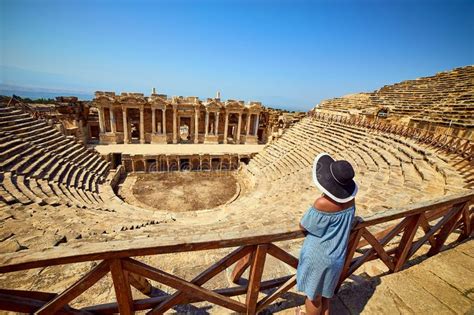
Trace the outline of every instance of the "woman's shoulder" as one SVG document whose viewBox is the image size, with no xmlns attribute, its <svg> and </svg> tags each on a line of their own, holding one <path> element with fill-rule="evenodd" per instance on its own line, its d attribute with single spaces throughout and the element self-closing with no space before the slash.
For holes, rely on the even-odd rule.
<svg viewBox="0 0 474 315">
<path fill-rule="evenodd" d="M 336 202 L 329 198 L 325 196 L 321 196 L 316 199 L 313 204 L 313 207 L 323 212 L 338 212 L 342 210 L 346 209 L 354 205 L 354 200 L 351 201 L 346 203 L 341 204 Z"/>
</svg>

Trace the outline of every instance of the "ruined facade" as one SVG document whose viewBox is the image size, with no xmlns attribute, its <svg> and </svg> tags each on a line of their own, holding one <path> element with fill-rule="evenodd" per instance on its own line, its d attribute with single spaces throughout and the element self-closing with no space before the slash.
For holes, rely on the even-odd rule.
<svg viewBox="0 0 474 315">
<path fill-rule="evenodd" d="M 122 93 L 118 96 L 113 92 L 96 92 L 92 105 L 98 109 L 99 136 L 100 144 L 121 143 L 198 143 L 249 144 L 266 143 L 269 131 L 273 127 L 268 124 L 268 113 L 260 102 L 250 102 L 246 104 L 242 101 L 229 100 L 223 101 L 218 98 L 209 98 L 204 102 L 195 97 L 175 97 L 169 98 L 165 95 L 156 94 L 146 97 L 141 93 Z M 91 137 L 97 136 L 95 131 L 91 129 Z"/>
</svg>

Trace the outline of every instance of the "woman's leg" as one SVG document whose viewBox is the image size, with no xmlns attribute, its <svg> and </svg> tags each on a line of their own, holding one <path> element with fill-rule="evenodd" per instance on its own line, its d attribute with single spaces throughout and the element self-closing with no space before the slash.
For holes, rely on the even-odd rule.
<svg viewBox="0 0 474 315">
<path fill-rule="evenodd" d="M 312 300 L 307 297 L 305 301 L 306 314 L 309 315 L 319 315 L 321 314 L 322 304 L 321 296 L 317 296 L 315 300 Z"/>
<path fill-rule="evenodd" d="M 329 315 L 330 313 L 330 299 L 322 297 L 321 302 L 321 314 L 324 315 Z"/>
</svg>

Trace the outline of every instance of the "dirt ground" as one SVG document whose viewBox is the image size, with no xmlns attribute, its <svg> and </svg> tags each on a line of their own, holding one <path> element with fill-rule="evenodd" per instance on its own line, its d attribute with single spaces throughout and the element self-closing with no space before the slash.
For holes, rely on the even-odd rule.
<svg viewBox="0 0 474 315">
<path fill-rule="evenodd" d="M 187 211 L 193 211 L 212 208 L 223 204 L 230 200 L 236 192 L 238 186 L 236 178 L 230 173 L 179 172 L 173 173 L 157 173 L 139 174 L 132 190 L 134 196 L 141 202 L 153 208 L 161 210 L 169 210 L 178 212 Z"/>
</svg>

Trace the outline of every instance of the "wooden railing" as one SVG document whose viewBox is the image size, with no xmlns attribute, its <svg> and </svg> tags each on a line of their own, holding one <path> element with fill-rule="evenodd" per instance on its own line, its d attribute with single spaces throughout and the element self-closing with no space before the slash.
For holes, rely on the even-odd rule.
<svg viewBox="0 0 474 315">
<path fill-rule="evenodd" d="M 421 143 L 428 144 L 443 150 L 449 153 L 455 153 L 468 159 L 472 160 L 474 153 L 474 144 L 471 140 L 451 135 L 436 133 L 425 129 L 410 127 L 406 125 L 386 122 L 380 120 L 374 121 L 367 120 L 364 116 L 358 116 L 352 117 L 334 114 L 319 112 L 311 112 L 310 116 L 312 118 L 329 122 L 336 122 L 348 125 L 354 125 L 374 130 L 398 135 L 413 139 Z"/>
<path fill-rule="evenodd" d="M 0 274 L 43 267 L 91 261 L 100 261 L 96 266 L 63 292 L 58 293 L 4 289 L 0 289 L 0 309 L 19 312 L 42 314 L 65 314 L 77 312 L 108 314 L 114 313 L 129 314 L 141 310 L 149 310 L 149 314 L 159 314 L 179 304 L 206 301 L 240 313 L 254 314 L 266 307 L 296 284 L 296 276 L 292 274 L 283 277 L 262 281 L 266 258 L 270 255 L 294 268 L 298 266 L 298 259 L 279 247 L 276 242 L 303 238 L 305 234 L 295 226 L 290 228 L 227 233 L 223 236 L 216 234 L 197 236 L 165 236 L 136 240 L 81 244 L 35 252 L 24 251 L 0 256 Z M 379 258 L 392 273 L 401 270 L 412 256 L 425 244 L 429 246 L 428 257 L 439 252 L 451 233 L 460 233 L 456 240 L 461 241 L 471 237 L 474 214 L 469 210 L 474 198 L 474 191 L 408 206 L 403 209 L 392 209 L 364 219 L 353 226 L 349 239 L 347 254 L 339 285 L 366 262 Z M 191 280 L 186 280 L 139 261 L 138 256 L 156 255 L 238 247 Z M 86 307 L 78 310 L 70 307 L 69 303 L 110 272 L 112 277 L 117 302 Z M 205 283 L 234 264 L 232 279 L 237 283 L 246 269 L 250 268 L 246 285 L 212 290 L 202 287 Z M 147 294 L 152 292 L 150 283 L 146 279 L 150 279 L 176 289 L 171 295 L 134 299 L 131 292 L 131 285 Z M 230 297 L 246 294 L 245 304 Z M 275 288 L 273 292 L 260 298 L 260 291 Z"/>
</svg>

